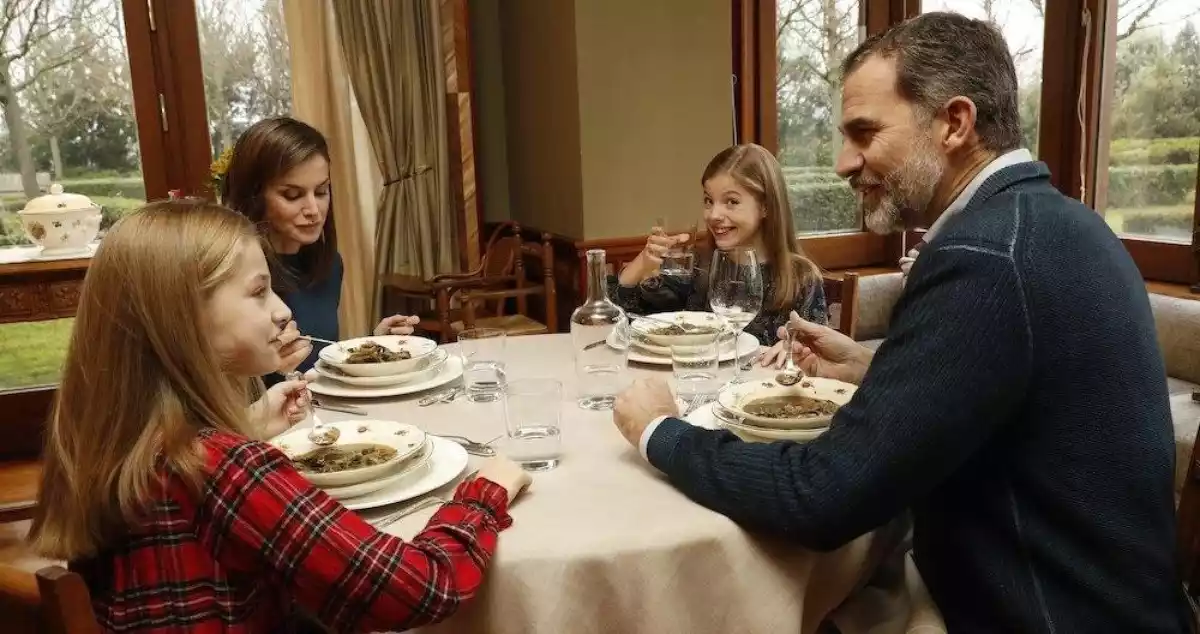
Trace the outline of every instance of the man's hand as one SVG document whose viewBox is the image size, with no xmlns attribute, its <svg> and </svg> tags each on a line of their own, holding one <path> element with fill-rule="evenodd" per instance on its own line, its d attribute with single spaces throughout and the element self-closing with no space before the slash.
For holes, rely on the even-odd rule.
<svg viewBox="0 0 1200 634">
<path fill-rule="evenodd" d="M 663 416 L 679 416 L 679 410 L 675 398 L 665 381 L 654 378 L 652 379 L 639 379 L 617 396 L 613 410 L 614 422 L 624 437 L 637 448 L 644 429 L 656 418 Z"/>
<path fill-rule="evenodd" d="M 831 328 L 802 320 L 794 310 L 790 316 L 789 324 L 779 330 L 779 338 L 786 341 L 788 336 L 788 329 L 795 331 L 794 350 L 797 365 L 808 375 L 834 379 L 857 385 L 861 383 L 873 356 L 873 352 L 847 336 Z"/>
</svg>

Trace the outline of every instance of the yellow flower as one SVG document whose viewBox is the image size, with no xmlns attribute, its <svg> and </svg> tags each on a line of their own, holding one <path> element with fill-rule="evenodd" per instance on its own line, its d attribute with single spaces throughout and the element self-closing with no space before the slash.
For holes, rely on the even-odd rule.
<svg viewBox="0 0 1200 634">
<path fill-rule="evenodd" d="M 214 179 L 218 179 L 224 176 L 228 169 L 233 152 L 233 148 L 229 147 L 222 152 L 212 163 L 210 169 L 211 174 Z"/>
<path fill-rule="evenodd" d="M 224 150 L 212 163 L 210 167 L 210 175 L 211 187 L 214 193 L 220 192 L 221 182 L 228 170 L 234 149 L 230 147 Z"/>
</svg>

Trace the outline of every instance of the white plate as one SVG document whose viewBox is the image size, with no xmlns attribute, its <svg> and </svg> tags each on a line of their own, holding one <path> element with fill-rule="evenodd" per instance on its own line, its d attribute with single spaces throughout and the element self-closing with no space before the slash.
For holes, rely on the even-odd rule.
<svg viewBox="0 0 1200 634">
<path fill-rule="evenodd" d="M 437 374 L 427 379 L 390 386 L 368 388 L 346 385 L 319 375 L 316 380 L 308 383 L 308 388 L 314 393 L 319 395 L 342 398 L 380 398 L 414 394 L 442 386 L 459 378 L 463 373 L 463 366 L 460 356 L 450 355 Z"/>
<path fill-rule="evenodd" d="M 717 404 L 713 403 L 699 408 L 685 418 L 686 422 L 696 426 L 708 429 L 727 429 L 742 439 L 748 442 L 771 442 L 783 440 L 787 441 L 804 442 L 812 440 L 824 433 L 829 428 L 787 430 L 769 429 L 731 422 L 717 418 L 713 411 Z"/>
<path fill-rule="evenodd" d="M 698 344 L 711 340 L 712 335 L 663 335 L 653 334 L 656 329 L 663 327 L 663 322 L 680 324 L 685 323 L 701 326 L 709 326 L 723 330 L 726 326 L 726 322 L 719 316 L 710 312 L 688 311 L 676 311 L 647 315 L 648 319 L 632 318 L 631 329 L 662 348 L 673 344 L 678 345 Z"/>
<path fill-rule="evenodd" d="M 391 473 L 385 473 L 382 477 L 350 486 L 327 488 L 322 489 L 330 496 L 337 500 L 343 500 L 363 496 L 395 484 L 403 480 L 409 480 L 420 477 L 426 473 L 433 453 L 433 442 L 427 437 L 421 451 L 405 463 L 401 464 Z"/>
<path fill-rule="evenodd" d="M 397 385 L 427 379 L 433 376 L 447 360 L 449 356 L 448 350 L 441 348 L 422 358 L 421 362 L 414 371 L 394 375 L 373 377 L 363 377 L 346 375 L 335 367 L 328 364 L 322 360 L 318 360 L 314 366 L 314 370 L 321 376 L 346 385 L 369 388 Z"/>
<path fill-rule="evenodd" d="M 631 345 L 627 359 L 632 362 L 647 364 L 671 366 L 672 361 L 668 350 L 664 349 L 665 355 L 654 354 L 636 345 Z M 759 342 L 754 336 L 744 332 L 739 334 L 736 358 L 740 359 L 756 351 L 759 347 Z M 727 343 L 722 346 L 718 359 L 722 362 L 733 360 L 735 356 L 732 344 Z M 609 346 L 617 349 L 621 348 L 616 342 L 617 335 L 615 328 L 606 341 Z"/>
<path fill-rule="evenodd" d="M 424 495 L 449 483 L 459 476 L 468 465 L 469 457 L 465 449 L 457 443 L 434 436 L 429 436 L 434 446 L 426 472 L 419 478 L 402 480 L 382 489 L 344 501 L 342 505 L 351 510 L 363 510 L 403 502 Z"/>
<path fill-rule="evenodd" d="M 350 447 L 357 445 L 371 444 L 394 448 L 397 453 L 392 459 L 376 465 L 332 473 L 300 473 L 317 487 L 345 487 L 373 480 L 385 475 L 422 450 L 426 440 L 426 433 L 415 426 L 391 421 L 369 420 L 349 420 L 327 423 L 328 427 L 336 428 L 340 431 L 336 446 Z M 306 426 L 292 429 L 269 441 L 291 459 L 318 449 L 308 438 L 311 428 Z"/>
<path fill-rule="evenodd" d="M 320 349 L 318 355 L 319 359 L 349 375 L 364 377 L 394 376 L 399 374 L 413 372 L 423 362 L 424 358 L 434 353 L 438 348 L 438 344 L 431 339 L 407 335 L 381 335 L 344 340 L 335 345 L 328 345 Z M 395 352 L 406 350 L 411 354 L 410 358 L 387 362 L 367 363 L 345 363 L 350 351 L 367 342 L 371 342 Z"/>
<path fill-rule="evenodd" d="M 743 419 L 745 423 L 757 428 L 770 428 L 780 430 L 813 429 L 828 428 L 833 415 L 822 415 L 791 419 L 769 418 L 749 414 L 743 409 L 743 405 L 759 399 L 791 395 L 799 395 L 821 400 L 831 401 L 840 406 L 849 402 L 857 388 L 855 385 L 831 379 L 815 377 L 805 377 L 797 384 L 790 386 L 783 386 L 773 380 L 763 379 L 750 380 L 740 384 L 726 386 L 718 395 L 717 402 L 725 408 Z"/>
</svg>

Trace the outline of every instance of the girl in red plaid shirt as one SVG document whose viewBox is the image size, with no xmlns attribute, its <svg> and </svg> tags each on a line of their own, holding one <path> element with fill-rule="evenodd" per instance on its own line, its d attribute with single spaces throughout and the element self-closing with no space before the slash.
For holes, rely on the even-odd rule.
<svg viewBox="0 0 1200 634">
<path fill-rule="evenodd" d="M 464 483 L 411 543 L 379 532 L 302 478 L 282 452 L 257 439 L 285 430 L 304 397 L 303 381 L 276 384 L 247 412 L 254 379 L 280 366 L 278 335 L 292 315 L 272 290 L 267 263 L 250 222 L 218 204 L 175 200 L 149 204 L 111 229 L 89 266 L 45 449 L 40 498 L 30 537 L 38 553 L 65 561 L 87 581 L 100 627 L 113 632 L 276 632 L 293 630 L 297 607 L 337 632 L 400 630 L 444 620 L 477 591 L 501 530 L 512 524 L 506 506 L 529 479 L 513 464 L 499 460 L 484 467 L 479 478 Z"/>
</svg>

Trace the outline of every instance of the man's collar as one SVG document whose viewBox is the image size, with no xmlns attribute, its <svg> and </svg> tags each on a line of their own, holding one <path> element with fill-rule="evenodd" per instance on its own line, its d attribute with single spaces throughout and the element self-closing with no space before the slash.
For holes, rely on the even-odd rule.
<svg viewBox="0 0 1200 634">
<path fill-rule="evenodd" d="M 1021 148 L 1006 153 L 997 157 L 983 167 L 935 221 L 925 233 L 923 239 L 927 242 L 932 240 L 949 219 L 955 214 L 963 210 L 988 178 L 1003 169 L 1010 166 L 1033 161 L 1033 156 L 1027 149 Z"/>
</svg>

